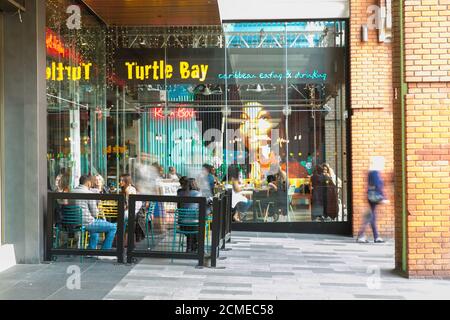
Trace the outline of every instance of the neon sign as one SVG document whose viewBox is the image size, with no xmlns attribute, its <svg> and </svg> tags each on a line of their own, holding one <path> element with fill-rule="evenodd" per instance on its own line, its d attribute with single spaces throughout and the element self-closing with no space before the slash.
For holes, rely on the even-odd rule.
<svg viewBox="0 0 450 320">
<path fill-rule="evenodd" d="M 82 61 L 81 57 L 76 51 L 72 50 L 66 46 L 61 37 L 51 30 L 52 29 L 46 28 L 46 44 L 47 54 L 48 54 L 54 57 L 60 57 L 76 61 L 76 62 L 81 63 Z"/>
<path fill-rule="evenodd" d="M 182 120 L 191 119 L 195 118 L 195 110 L 191 108 L 177 108 L 177 109 L 170 112 L 168 116 L 169 119 L 175 119 Z M 152 110 L 152 114 L 155 119 L 165 119 L 164 110 L 164 108 L 155 108 Z"/>
</svg>

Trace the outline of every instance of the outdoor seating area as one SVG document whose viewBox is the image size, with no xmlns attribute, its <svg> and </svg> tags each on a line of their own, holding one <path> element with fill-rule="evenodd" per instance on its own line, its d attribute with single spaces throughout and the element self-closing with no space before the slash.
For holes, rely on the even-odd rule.
<svg viewBox="0 0 450 320">
<path fill-rule="evenodd" d="M 225 238 L 229 239 L 231 231 L 231 212 L 227 202 L 229 197 L 225 194 L 218 194 L 208 206 L 206 198 L 194 197 L 130 195 L 127 203 L 129 215 L 125 218 L 125 199 L 123 195 L 49 193 L 49 211 L 54 213 L 48 216 L 46 227 L 46 260 L 57 260 L 57 256 L 64 255 L 93 256 L 116 256 L 119 262 L 124 262 L 125 255 L 127 263 L 133 263 L 134 258 L 145 257 L 165 257 L 175 259 L 197 259 L 199 266 L 216 263 L 220 248 L 224 248 L 226 242 Z M 93 223 L 100 225 L 104 222 L 116 226 L 115 232 L 110 240 L 111 232 L 107 229 L 93 229 L 84 223 L 82 206 L 87 202 L 97 206 L 99 219 Z M 104 245 L 111 240 L 111 248 Z M 91 246 L 95 237 L 95 247 Z M 185 208 L 186 204 L 190 204 L 190 208 Z"/>
</svg>

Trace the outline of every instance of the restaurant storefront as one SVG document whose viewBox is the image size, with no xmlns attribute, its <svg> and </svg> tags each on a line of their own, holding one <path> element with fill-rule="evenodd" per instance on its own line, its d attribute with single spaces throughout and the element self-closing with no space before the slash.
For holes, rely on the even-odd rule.
<svg viewBox="0 0 450 320">
<path fill-rule="evenodd" d="M 36 263 L 42 261 L 48 191 L 57 189 L 61 177 L 66 191 L 74 187 L 81 174 L 100 174 L 112 192 L 116 192 L 120 175 L 130 173 L 135 180 L 143 163 L 158 163 L 166 174 L 171 166 L 183 175 L 197 176 L 203 165 L 208 164 L 215 168 L 219 189 L 227 188 L 232 181 L 241 178 L 242 195 L 254 202 L 233 226 L 234 230 L 251 230 L 356 234 L 367 216 L 367 172 L 372 156 L 384 157 L 386 166 L 383 176 L 386 183 L 386 194 L 391 203 L 378 208 L 380 233 L 385 239 L 396 239 L 396 266 L 414 275 L 438 276 L 449 272 L 441 263 L 448 260 L 445 250 L 423 263 L 422 246 L 441 248 L 448 238 L 445 219 L 448 215 L 448 164 L 447 153 L 448 124 L 443 120 L 447 113 L 448 78 L 440 68 L 448 64 L 447 56 L 428 54 L 412 55 L 409 47 L 417 45 L 411 28 L 399 28 L 405 14 L 418 16 L 405 24 L 429 24 L 427 11 L 416 12 L 418 6 L 405 4 L 403 12 L 393 1 L 373 0 L 259 1 L 220 0 L 187 2 L 166 0 L 164 5 L 142 0 L 142 7 L 130 5 L 135 1 L 41 0 L 0 1 L 3 14 L 1 147 L 2 167 L 2 243 L 10 247 L 8 254 L 17 263 Z M 279 197 L 274 201 L 264 196 L 274 175 Z M 437 38 L 428 25 L 421 29 L 425 38 Z M 416 63 L 428 67 L 431 58 L 434 66 L 426 70 L 416 70 Z M 391 13 L 377 20 L 376 12 Z M 405 36 L 405 43 L 398 45 L 400 36 Z M 0 251 L 1 261 L 6 261 L 4 253 Z M 447 39 L 443 31 L 438 37 Z M 418 116 L 406 117 L 409 112 Z"/>
<path fill-rule="evenodd" d="M 349 168 L 348 65 L 348 20 L 289 21 L 226 23 L 216 26 L 162 27 L 108 27 L 86 8 L 79 6 L 84 25 L 77 29 L 75 12 L 73 28 L 68 28 L 66 17 L 71 1 L 47 0 L 47 26 L 46 37 L 47 59 L 48 150 L 47 159 L 49 189 L 55 190 L 75 187 L 80 176 L 86 174 L 101 175 L 112 192 L 117 192 L 121 174 L 129 174 L 137 180 L 136 169 L 144 163 L 158 164 L 166 175 L 170 166 L 183 176 L 198 177 L 205 163 L 214 168 L 216 179 L 216 191 L 228 187 L 234 179 L 239 179 L 243 195 L 252 201 L 252 205 L 233 226 L 237 230 L 317 232 L 351 234 L 351 221 Z M 277 186 L 276 196 L 267 197 L 272 184 Z M 61 187 L 60 182 L 65 175 L 66 185 Z"/>
</svg>

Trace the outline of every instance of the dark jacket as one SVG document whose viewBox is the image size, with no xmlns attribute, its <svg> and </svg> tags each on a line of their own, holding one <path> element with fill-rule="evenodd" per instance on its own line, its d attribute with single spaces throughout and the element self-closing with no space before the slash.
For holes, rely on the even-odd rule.
<svg viewBox="0 0 450 320">
<path fill-rule="evenodd" d="M 377 194 L 381 195 L 384 199 L 386 199 L 384 191 L 384 183 L 382 179 L 379 171 L 369 171 L 368 180 L 368 185 L 369 189 L 375 190 Z"/>
</svg>

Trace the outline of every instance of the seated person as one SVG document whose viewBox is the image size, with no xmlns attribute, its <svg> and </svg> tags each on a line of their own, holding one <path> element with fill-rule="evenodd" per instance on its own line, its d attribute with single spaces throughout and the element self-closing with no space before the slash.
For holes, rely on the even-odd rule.
<svg viewBox="0 0 450 320">
<path fill-rule="evenodd" d="M 267 178 L 268 185 L 267 200 L 262 202 L 266 205 L 269 203 L 274 203 L 274 205 L 269 213 L 269 216 L 273 216 L 276 212 L 280 215 L 285 215 L 284 204 L 286 201 L 286 192 L 284 191 L 286 187 L 285 185 L 286 181 L 285 180 L 285 176 L 281 170 L 277 175 L 269 175 Z"/>
<path fill-rule="evenodd" d="M 88 249 L 97 249 L 97 246 L 99 238 L 99 233 L 105 233 L 105 239 L 102 246 L 102 250 L 107 250 L 112 248 L 112 244 L 117 230 L 117 224 L 106 221 L 98 218 L 97 200 L 75 200 L 74 205 L 79 206 L 82 211 L 82 223 L 90 235 L 89 244 Z M 86 175 L 80 176 L 79 186 L 73 189 L 71 193 L 79 193 L 94 194 L 91 190 L 92 184 L 92 178 Z"/>
<path fill-rule="evenodd" d="M 168 170 L 168 172 L 166 176 L 167 179 L 176 180 L 178 181 L 181 177 L 177 172 L 175 167 L 171 166 L 170 166 Z"/>
<path fill-rule="evenodd" d="M 235 209 L 236 212 L 233 216 L 233 221 L 240 222 L 242 222 L 241 217 L 241 213 L 247 212 L 252 206 L 253 202 L 253 201 L 246 198 L 242 193 L 242 191 L 239 180 L 240 179 L 232 178 L 232 209 Z"/>
<path fill-rule="evenodd" d="M 270 175 L 268 176 L 267 177 L 267 184 L 268 182 L 269 194 L 270 192 L 271 191 L 278 191 L 277 180 L 275 176 L 274 175 Z"/>
</svg>

